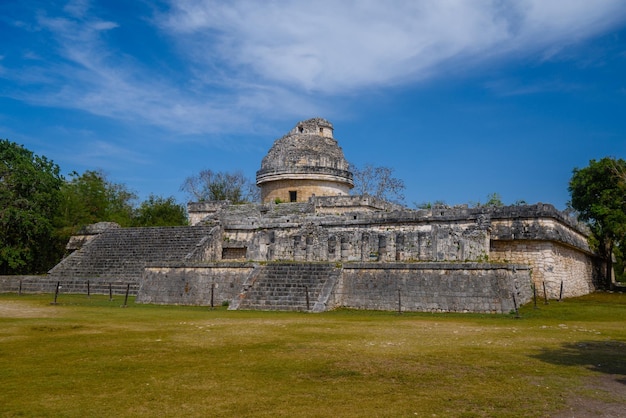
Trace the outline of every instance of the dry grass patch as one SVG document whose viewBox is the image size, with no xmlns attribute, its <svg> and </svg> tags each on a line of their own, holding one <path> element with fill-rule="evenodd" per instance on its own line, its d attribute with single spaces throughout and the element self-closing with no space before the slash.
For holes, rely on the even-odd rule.
<svg viewBox="0 0 626 418">
<path fill-rule="evenodd" d="M 24 318 L 47 317 L 54 316 L 56 313 L 45 307 L 33 306 L 32 303 L 28 303 L 18 300 L 0 300 L 0 318 Z"/>
<path fill-rule="evenodd" d="M 587 379 L 609 376 L 625 389 L 626 367 L 624 362 L 626 302 L 624 295 L 597 294 L 537 308 L 523 307 L 520 321 L 509 315 L 471 315 L 397 314 L 385 312 L 341 311 L 318 314 L 232 311 L 194 307 L 133 305 L 121 310 L 119 301 L 111 302 L 100 296 L 61 295 L 60 305 L 50 306 L 49 296 L 0 295 L 0 305 L 18 303 L 35 314 L 24 318 L 0 314 L 0 371 L 0 402 L 5 416 L 208 416 L 397 416 L 526 417 L 549 416 L 571 407 L 571 397 L 603 402 L 608 398 L 626 407 L 626 396 L 602 389 L 590 393 Z"/>
</svg>

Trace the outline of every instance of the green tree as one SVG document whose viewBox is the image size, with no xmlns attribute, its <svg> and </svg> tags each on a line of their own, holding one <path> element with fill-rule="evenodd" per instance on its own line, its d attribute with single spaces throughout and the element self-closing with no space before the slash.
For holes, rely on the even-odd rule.
<svg viewBox="0 0 626 418">
<path fill-rule="evenodd" d="M 61 187 L 63 180 L 58 166 L 43 156 L 38 156 L 20 145 L 4 139 L 0 141 L 0 274 L 19 274 L 44 272 L 53 265 L 56 254 L 55 249 L 54 227 L 52 220 L 58 208 Z"/>
<path fill-rule="evenodd" d="M 380 166 L 374 166 L 371 164 L 367 164 L 361 168 L 353 168 L 353 173 L 354 183 L 353 194 L 362 195 L 367 194 L 382 199 L 400 203 L 404 201 L 404 195 L 405 185 L 403 180 L 393 176 L 393 169 L 388 167 Z"/>
<path fill-rule="evenodd" d="M 614 254 L 622 256 L 626 238 L 626 160 L 606 157 L 598 161 L 590 160 L 589 166 L 581 169 L 575 168 L 569 184 L 569 191 L 571 195 L 570 205 L 579 213 L 579 219 L 588 223 L 595 237 L 599 254 L 605 259 L 607 268 L 605 275 L 605 285 L 610 286 L 611 273 L 613 269 L 612 258 Z"/>
<path fill-rule="evenodd" d="M 487 197 L 488 199 L 484 206 L 489 207 L 503 207 L 504 205 L 499 194 L 494 192 L 494 193 L 488 195 Z"/>
<path fill-rule="evenodd" d="M 136 209 L 134 221 L 135 226 L 172 226 L 187 225 L 188 221 L 186 211 L 184 207 L 176 202 L 173 197 L 164 198 L 158 196 L 150 195 L 148 199 L 141 203 L 141 205 Z"/>
<path fill-rule="evenodd" d="M 214 172 L 211 170 L 204 170 L 196 175 L 187 178 L 181 187 L 181 190 L 187 193 L 193 201 L 215 201 L 228 200 L 234 204 L 248 203 L 259 200 L 259 191 L 255 184 L 246 178 L 244 174 L 240 171 L 230 173 L 228 172 Z"/>
<path fill-rule="evenodd" d="M 70 236 L 83 226 L 103 221 L 116 222 L 122 226 L 129 226 L 133 225 L 134 203 L 137 198 L 135 194 L 127 189 L 126 185 L 110 182 L 102 171 L 93 171 L 89 170 L 80 175 L 75 172 L 70 174 L 71 180 L 64 183 L 61 190 L 62 198 L 57 220 L 57 225 L 61 231 L 60 235 L 67 240 Z"/>
</svg>

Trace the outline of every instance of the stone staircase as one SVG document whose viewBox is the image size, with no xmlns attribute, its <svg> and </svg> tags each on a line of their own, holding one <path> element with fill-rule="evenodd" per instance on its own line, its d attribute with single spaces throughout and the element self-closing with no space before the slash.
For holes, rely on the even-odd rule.
<svg viewBox="0 0 626 418">
<path fill-rule="evenodd" d="M 251 310 L 305 311 L 320 312 L 327 310 L 327 303 L 337 281 L 341 274 L 341 269 L 329 263 L 272 263 L 256 267 L 243 285 L 243 290 L 238 299 L 233 302 L 228 309 Z"/>
<path fill-rule="evenodd" d="M 184 227 L 125 228 L 109 229 L 95 237 L 81 248 L 64 259 L 48 273 L 51 280 L 86 279 L 114 279 L 126 282 L 138 282 L 141 277 L 144 267 L 152 263 L 161 263 L 191 261 L 202 261 L 203 251 L 210 243 L 213 233 L 214 227 L 206 226 Z"/>
</svg>

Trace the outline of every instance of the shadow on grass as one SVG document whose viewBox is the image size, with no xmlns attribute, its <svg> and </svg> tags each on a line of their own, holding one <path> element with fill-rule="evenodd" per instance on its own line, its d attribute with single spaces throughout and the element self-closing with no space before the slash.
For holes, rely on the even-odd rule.
<svg viewBox="0 0 626 418">
<path fill-rule="evenodd" d="M 581 341 L 563 344 L 559 349 L 545 348 L 540 353 L 530 356 L 532 357 L 551 364 L 567 366 L 584 366 L 593 371 L 607 374 L 616 375 L 616 381 L 626 385 L 626 342 L 611 340 L 606 340 L 602 341 Z"/>
</svg>

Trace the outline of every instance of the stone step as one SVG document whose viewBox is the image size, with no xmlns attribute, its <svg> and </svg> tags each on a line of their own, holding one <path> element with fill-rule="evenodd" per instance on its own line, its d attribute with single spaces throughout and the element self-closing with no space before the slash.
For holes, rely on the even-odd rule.
<svg viewBox="0 0 626 418">
<path fill-rule="evenodd" d="M 238 309 L 265 310 L 311 310 L 318 302 L 328 280 L 338 274 L 336 268 L 329 264 L 277 263 L 263 266 L 254 281 L 248 285 L 241 300 L 238 305 Z M 309 303 L 307 308 L 307 294 Z"/>
<path fill-rule="evenodd" d="M 80 249 L 67 257 L 50 271 L 50 276 L 60 278 L 91 277 L 118 279 L 126 279 L 138 282 L 145 266 L 150 263 L 183 261 L 194 254 L 207 240 L 211 235 L 213 227 L 191 227 L 122 228 L 108 230 L 95 237 Z"/>
</svg>

